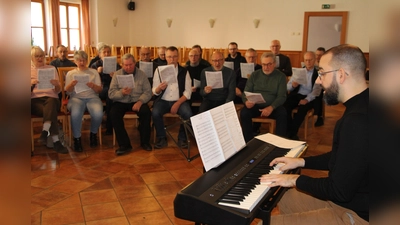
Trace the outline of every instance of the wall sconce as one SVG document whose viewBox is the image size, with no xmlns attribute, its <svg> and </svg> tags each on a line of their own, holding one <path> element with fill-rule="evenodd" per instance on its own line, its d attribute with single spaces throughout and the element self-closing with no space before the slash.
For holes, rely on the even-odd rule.
<svg viewBox="0 0 400 225">
<path fill-rule="evenodd" d="M 258 29 L 259 22 L 260 24 L 260 19 L 255 19 L 254 18 L 253 23 L 256 29 L 257 27 Z"/>
<path fill-rule="evenodd" d="M 338 23 L 334 25 L 334 29 L 338 32 L 341 32 L 342 24 L 338 24 Z"/>
<path fill-rule="evenodd" d="M 117 26 L 118 18 L 119 17 L 114 17 L 113 22 L 114 27 L 116 27 Z"/>
<path fill-rule="evenodd" d="M 172 19 L 171 18 L 167 18 L 169 19 L 166 19 L 167 26 L 170 28 L 172 23 Z"/>
<path fill-rule="evenodd" d="M 209 23 L 211 28 L 213 28 L 215 23 L 215 19 L 209 19 Z"/>
</svg>

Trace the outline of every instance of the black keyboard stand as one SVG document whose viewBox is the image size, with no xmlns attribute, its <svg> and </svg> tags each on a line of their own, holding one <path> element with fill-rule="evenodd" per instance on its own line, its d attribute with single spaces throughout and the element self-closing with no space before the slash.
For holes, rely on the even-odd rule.
<svg viewBox="0 0 400 225">
<path fill-rule="evenodd" d="M 191 156 L 191 151 L 190 146 L 191 148 L 191 142 L 188 134 L 190 133 L 194 138 L 194 134 L 190 121 L 190 119 L 186 120 L 185 120 L 179 116 L 179 121 L 170 125 L 164 127 L 165 130 L 168 135 L 174 142 L 180 150 L 185 157 L 189 162 L 196 158 L 200 156 L 198 152 L 195 156 Z M 176 126 L 181 126 L 179 125 L 183 125 L 187 140 L 188 147 L 187 151 L 187 155 L 185 152 L 178 144 L 178 142 L 171 134 L 168 129 L 169 129 Z"/>
</svg>

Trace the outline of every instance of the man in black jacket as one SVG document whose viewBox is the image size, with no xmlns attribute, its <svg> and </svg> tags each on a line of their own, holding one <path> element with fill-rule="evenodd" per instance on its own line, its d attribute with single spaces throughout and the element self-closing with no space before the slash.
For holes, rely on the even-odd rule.
<svg viewBox="0 0 400 225">
<path fill-rule="evenodd" d="M 292 68 L 291 64 L 290 59 L 289 57 L 280 53 L 281 45 L 279 40 L 272 40 L 271 42 L 270 49 L 272 52 L 276 57 L 276 68 L 282 72 L 287 76 L 291 76 L 292 74 Z"/>
<path fill-rule="evenodd" d="M 366 59 L 362 51 L 358 47 L 350 45 L 339 45 L 328 50 L 322 57 L 320 62 L 319 77 L 315 84 L 321 84 L 325 91 L 324 99 L 329 106 L 342 102 L 346 108 L 342 117 L 337 122 L 334 130 L 332 150 L 324 154 L 302 158 L 279 157 L 271 161 L 270 166 L 279 163 L 285 164 L 279 169 L 283 171 L 301 167 L 320 170 L 329 170 L 328 176 L 323 178 L 313 178 L 305 175 L 291 174 L 273 174 L 263 175 L 260 180 L 271 187 L 277 186 L 290 187 L 297 187 L 287 191 L 279 203 L 280 215 L 271 217 L 271 224 L 368 224 L 369 218 L 369 185 L 370 181 L 368 163 L 368 149 L 369 145 L 368 118 L 369 90 L 365 80 Z"/>
</svg>

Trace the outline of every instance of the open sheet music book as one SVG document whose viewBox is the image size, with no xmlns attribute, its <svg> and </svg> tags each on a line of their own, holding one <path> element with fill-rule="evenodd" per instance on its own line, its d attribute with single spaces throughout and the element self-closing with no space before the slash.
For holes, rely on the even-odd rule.
<svg viewBox="0 0 400 225">
<path fill-rule="evenodd" d="M 225 104 L 191 117 L 190 119 L 202 161 L 206 171 L 207 171 L 218 166 L 237 152 L 243 148 L 246 144 L 243 136 L 242 131 L 235 107 L 232 101 Z"/>
</svg>

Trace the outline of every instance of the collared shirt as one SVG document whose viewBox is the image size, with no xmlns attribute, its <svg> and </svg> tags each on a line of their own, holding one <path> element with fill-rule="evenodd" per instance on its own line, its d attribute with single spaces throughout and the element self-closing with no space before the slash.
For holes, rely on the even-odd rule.
<svg viewBox="0 0 400 225">
<path fill-rule="evenodd" d="M 172 84 L 168 84 L 162 97 L 163 100 L 168 101 L 176 101 L 182 96 L 179 96 L 179 89 L 178 82 Z M 191 88 L 191 79 L 189 73 L 189 72 L 186 73 L 185 82 L 185 88 L 183 94 L 187 99 L 188 100 L 190 100 L 191 94 L 192 93 Z M 158 96 L 160 93 L 156 94 L 156 89 L 159 85 L 161 82 L 159 78 L 158 70 L 157 69 L 154 73 L 153 80 L 153 86 L 152 91 L 154 95 Z M 174 68 L 176 76 L 178 76 L 178 66 L 174 67 Z"/>
</svg>

